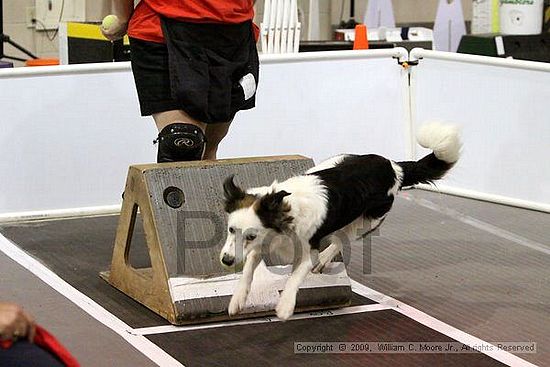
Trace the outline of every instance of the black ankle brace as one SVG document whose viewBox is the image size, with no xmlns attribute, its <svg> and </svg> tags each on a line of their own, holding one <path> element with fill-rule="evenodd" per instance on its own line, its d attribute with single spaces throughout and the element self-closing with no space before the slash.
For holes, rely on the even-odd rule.
<svg viewBox="0 0 550 367">
<path fill-rule="evenodd" d="M 158 143 L 157 163 L 165 162 L 186 161 L 201 160 L 203 154 L 206 141 L 205 135 L 200 128 L 194 125 L 185 123 L 173 123 L 162 129 L 154 143 Z"/>
</svg>

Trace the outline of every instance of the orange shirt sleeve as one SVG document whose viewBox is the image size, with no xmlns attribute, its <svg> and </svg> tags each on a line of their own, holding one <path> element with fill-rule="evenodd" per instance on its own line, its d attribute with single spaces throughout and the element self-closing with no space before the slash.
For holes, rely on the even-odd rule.
<svg viewBox="0 0 550 367">
<path fill-rule="evenodd" d="M 160 16 L 177 19 L 184 21 L 202 23 L 241 23 L 250 20 L 254 18 L 254 1 L 250 0 L 196 0 L 176 1 L 178 2 L 163 0 L 142 0 L 137 6 L 131 18 L 127 34 L 131 37 L 153 42 L 164 43 L 164 38 L 160 23 Z M 254 32 L 257 41 L 259 36 L 259 28 L 254 24 Z"/>
</svg>

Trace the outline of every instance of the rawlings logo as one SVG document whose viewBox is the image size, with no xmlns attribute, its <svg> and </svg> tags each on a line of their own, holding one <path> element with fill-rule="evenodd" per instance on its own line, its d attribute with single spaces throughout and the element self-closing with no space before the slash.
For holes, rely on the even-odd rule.
<svg viewBox="0 0 550 367">
<path fill-rule="evenodd" d="M 195 145 L 193 140 L 188 138 L 178 138 L 174 140 L 174 145 L 178 147 L 186 146 L 187 147 L 192 147 Z"/>
</svg>

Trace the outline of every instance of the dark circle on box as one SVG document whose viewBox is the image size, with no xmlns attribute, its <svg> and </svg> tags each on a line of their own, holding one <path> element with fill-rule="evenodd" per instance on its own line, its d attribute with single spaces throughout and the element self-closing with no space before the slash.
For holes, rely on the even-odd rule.
<svg viewBox="0 0 550 367">
<path fill-rule="evenodd" d="M 182 190 L 176 187 L 172 186 L 170 186 L 165 189 L 163 193 L 163 198 L 165 203 L 172 208 L 176 209 L 181 207 L 184 203 L 185 202 L 185 198 L 184 194 Z"/>
</svg>

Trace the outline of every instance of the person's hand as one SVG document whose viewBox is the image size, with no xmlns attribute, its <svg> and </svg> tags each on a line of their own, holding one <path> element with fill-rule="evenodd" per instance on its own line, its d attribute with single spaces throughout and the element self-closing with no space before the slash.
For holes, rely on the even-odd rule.
<svg viewBox="0 0 550 367">
<path fill-rule="evenodd" d="M 36 330 L 35 320 L 18 305 L 12 303 L 0 302 L 0 340 L 11 340 L 16 341 L 22 338 L 26 338 L 31 342 L 33 341 Z"/>
<path fill-rule="evenodd" d="M 118 16 L 112 15 L 108 15 L 104 20 L 100 28 L 102 33 L 108 40 L 113 41 L 119 40 L 125 36 L 127 32 L 128 26 L 128 19 L 125 19 Z"/>
</svg>

